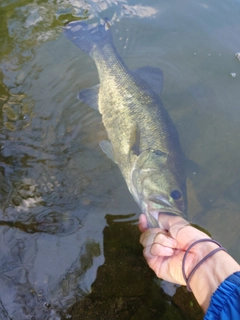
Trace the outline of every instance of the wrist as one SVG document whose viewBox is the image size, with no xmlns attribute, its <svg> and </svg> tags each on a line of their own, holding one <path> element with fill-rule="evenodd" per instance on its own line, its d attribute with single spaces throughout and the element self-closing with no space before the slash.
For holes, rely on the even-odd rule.
<svg viewBox="0 0 240 320">
<path fill-rule="evenodd" d="M 190 284 L 195 297 L 202 308 L 206 311 L 210 303 L 211 297 L 221 283 L 229 276 L 235 272 L 240 270 L 240 266 L 230 255 L 223 251 L 219 251 L 212 256 L 201 264 L 194 274 L 191 280 Z M 213 250 L 217 247 L 215 246 Z"/>
<path fill-rule="evenodd" d="M 191 279 L 198 268 L 208 259 L 218 252 L 222 250 L 226 252 L 226 248 L 222 247 L 220 243 L 215 240 L 207 238 L 203 238 L 196 241 L 191 244 L 186 251 L 183 258 L 182 263 L 182 274 L 188 290 L 191 291 L 190 283 Z M 189 254 L 190 256 L 190 251 L 191 253 L 193 262 L 195 260 L 194 257 L 196 258 L 197 257 L 200 261 L 196 262 L 194 267 L 191 266 L 192 270 L 189 273 L 188 278 L 185 271 L 186 263 L 186 259 Z M 203 243 L 208 245 L 204 247 L 203 246 L 203 250 L 198 249 L 198 254 L 194 256 L 195 247 L 200 244 L 202 245 Z M 219 246 L 208 253 L 207 252 L 210 248 L 209 244 L 213 244 Z M 202 259 L 199 257 L 203 255 Z M 205 255 L 204 256 L 204 251 L 206 251 Z"/>
</svg>

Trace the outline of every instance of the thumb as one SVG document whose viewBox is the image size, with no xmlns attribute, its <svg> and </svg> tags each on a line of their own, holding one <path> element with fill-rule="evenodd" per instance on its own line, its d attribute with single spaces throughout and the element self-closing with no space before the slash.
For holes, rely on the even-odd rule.
<svg viewBox="0 0 240 320">
<path fill-rule="evenodd" d="M 164 213 L 159 213 L 158 220 L 160 228 L 161 228 L 169 232 L 173 238 L 176 238 L 178 231 L 182 228 L 188 225 L 190 225 L 188 221 L 179 216 L 169 213 L 168 214 Z"/>
</svg>

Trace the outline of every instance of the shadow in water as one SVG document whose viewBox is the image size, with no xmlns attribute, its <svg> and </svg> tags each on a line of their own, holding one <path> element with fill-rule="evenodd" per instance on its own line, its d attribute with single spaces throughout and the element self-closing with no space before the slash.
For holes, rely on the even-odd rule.
<svg viewBox="0 0 240 320">
<path fill-rule="evenodd" d="M 147 265 L 142 254 L 142 247 L 139 243 L 139 239 L 140 233 L 136 224 L 122 220 L 128 217 L 107 215 L 106 217 L 108 226 L 104 228 L 104 245 L 105 263 L 99 267 L 96 280 L 93 284 L 91 293 L 82 300 L 74 305 L 69 311 L 73 320 L 83 319 L 88 320 L 96 320 L 100 319 L 113 320 L 125 320 L 168 319 L 181 320 L 183 319 L 196 320 L 203 318 L 203 314 L 193 295 L 186 290 L 185 287 L 179 287 L 160 280 L 156 278 L 153 272 Z M 166 291 L 170 288 L 174 293 L 173 297 L 164 292 L 163 287 Z"/>
</svg>

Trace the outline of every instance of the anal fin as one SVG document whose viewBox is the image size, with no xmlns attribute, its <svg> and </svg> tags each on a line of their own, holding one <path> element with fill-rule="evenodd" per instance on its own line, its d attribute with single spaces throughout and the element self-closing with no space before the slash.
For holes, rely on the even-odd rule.
<svg viewBox="0 0 240 320">
<path fill-rule="evenodd" d="M 79 92 L 77 98 L 81 101 L 85 103 L 91 107 L 96 110 L 99 110 L 98 105 L 98 99 L 99 89 L 100 85 L 99 84 L 94 86 L 93 87 L 84 89 Z"/>
</svg>

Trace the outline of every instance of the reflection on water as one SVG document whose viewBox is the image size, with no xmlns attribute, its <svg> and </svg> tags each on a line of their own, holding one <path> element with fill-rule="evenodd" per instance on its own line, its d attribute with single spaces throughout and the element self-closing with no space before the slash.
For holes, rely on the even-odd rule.
<svg viewBox="0 0 240 320">
<path fill-rule="evenodd" d="M 1 275 L 0 279 L 1 285 L 1 319 L 60 319 L 60 314 L 74 303 L 80 297 L 88 292 L 95 277 L 95 271 L 99 265 L 103 263 L 102 250 L 102 245 L 99 241 L 101 232 L 93 228 L 90 222 L 87 221 L 85 229 L 93 231 L 93 235 L 88 234 L 80 228 L 70 235 L 65 235 L 64 237 L 43 233 L 36 233 L 30 234 L 16 228 L 2 227 L 1 240 Z"/>
<path fill-rule="evenodd" d="M 210 231 L 236 258 L 240 260 L 238 225 L 240 207 L 239 198 L 239 138 L 240 64 L 235 55 L 240 51 L 239 24 L 240 5 L 238 0 L 221 3 L 216 0 L 211 3 L 187 1 L 180 6 L 178 1 L 132 1 L 98 0 L 28 1 L 4 1 L 0 2 L 0 151 L 0 272 L 0 319 L 59 319 L 65 315 L 67 309 L 90 292 L 98 268 L 104 261 L 102 230 L 106 227 L 105 214 L 126 214 L 139 211 L 128 191 L 117 167 L 101 153 L 97 142 L 106 136 L 99 114 L 77 101 L 76 96 L 80 88 L 90 87 L 98 82 L 97 73 L 92 61 L 68 42 L 62 34 L 62 26 L 70 20 L 83 19 L 96 23 L 107 16 L 113 24 L 112 30 L 117 49 L 130 68 L 134 69 L 148 64 L 163 69 L 165 77 L 163 100 L 177 126 L 185 155 L 196 163 L 189 167 L 188 195 L 189 203 L 189 218 Z M 107 290 L 107 286 L 99 298 L 104 300 Z M 112 243 L 113 248 L 118 251 L 118 244 Z M 101 278 L 102 287 L 108 284 Z M 129 269 L 126 261 L 125 272 Z"/>
</svg>

